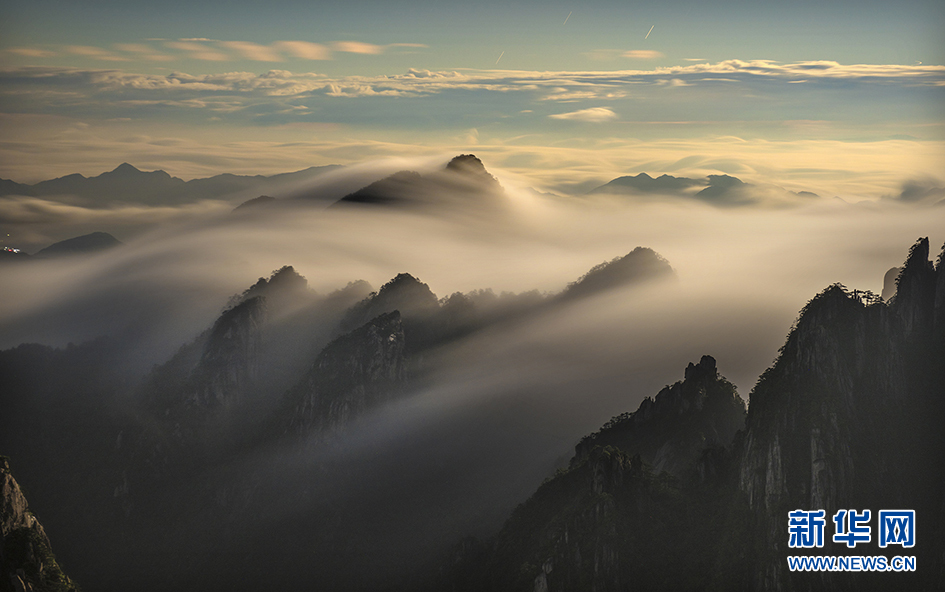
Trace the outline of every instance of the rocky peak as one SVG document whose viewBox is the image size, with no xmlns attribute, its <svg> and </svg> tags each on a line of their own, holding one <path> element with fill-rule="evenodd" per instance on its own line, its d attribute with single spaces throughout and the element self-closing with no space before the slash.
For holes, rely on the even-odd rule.
<svg viewBox="0 0 945 592">
<path fill-rule="evenodd" d="M 929 259 L 930 247 L 928 237 L 919 240 L 912 246 L 905 264 L 896 281 L 896 294 L 891 303 L 893 309 L 902 321 L 903 329 L 908 333 L 914 332 L 924 334 L 932 330 L 937 278 L 935 268 Z"/>
<path fill-rule="evenodd" d="M 684 381 L 695 381 L 699 380 L 704 381 L 708 380 L 713 381 L 718 379 L 718 371 L 716 365 L 716 360 L 711 356 L 703 355 L 697 365 L 690 362 L 685 370 L 684 377 Z"/>
<path fill-rule="evenodd" d="M 591 268 L 585 275 L 567 286 L 559 297 L 563 299 L 586 296 L 609 289 L 663 277 L 673 277 L 675 273 L 670 264 L 652 249 L 644 247 L 636 247 L 633 251 L 622 257 L 618 257 L 608 262 L 604 262 Z"/>
<path fill-rule="evenodd" d="M 497 179 L 488 172 L 481 160 L 472 154 L 463 154 L 455 157 L 446 165 L 445 170 L 463 175 L 470 179 L 496 189 L 500 187 Z"/>
<path fill-rule="evenodd" d="M 732 384 L 718 374 L 715 358 L 703 356 L 698 364 L 689 364 L 685 372 L 685 379 L 663 389 L 653 398 L 644 398 L 636 412 L 626 413 L 613 418 L 597 432 L 586 437 L 578 444 L 572 464 L 586 458 L 594 447 L 610 445 L 632 454 L 638 454 L 658 471 L 666 471 L 678 477 L 683 476 L 692 470 L 706 448 L 729 446 L 736 432 L 744 426 L 745 406 Z"/>
<path fill-rule="evenodd" d="M 439 310 L 439 302 L 435 294 L 430 290 L 429 286 L 408 273 L 400 273 L 390 281 L 383 285 L 378 292 L 373 293 L 349 310 L 342 323 L 343 330 L 349 330 L 385 313 L 389 313 L 396 310 L 408 320 L 423 319 Z"/>
<path fill-rule="evenodd" d="M 132 165 L 126 162 L 124 162 L 114 169 L 109 174 L 116 176 L 129 176 L 142 173 L 143 172 Z"/>
<path fill-rule="evenodd" d="M 37 518 L 29 511 L 27 501 L 19 485 L 12 475 L 8 458 L 0 456 L 0 578 L 0 590 L 30 591 L 37 590 L 54 590 L 66 592 L 73 592 L 77 589 L 73 581 L 62 572 L 51 549 L 49 538 Z"/>
</svg>

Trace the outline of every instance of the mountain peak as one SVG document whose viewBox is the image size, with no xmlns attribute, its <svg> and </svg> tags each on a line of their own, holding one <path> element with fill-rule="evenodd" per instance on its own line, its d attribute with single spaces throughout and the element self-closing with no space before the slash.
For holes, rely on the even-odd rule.
<svg viewBox="0 0 945 592">
<path fill-rule="evenodd" d="M 486 170 L 485 166 L 479 158 L 472 154 L 464 154 L 454 157 L 446 166 L 446 171 L 462 174 L 468 178 L 487 185 L 499 187 L 498 180 Z"/>
<path fill-rule="evenodd" d="M 110 174 L 125 175 L 138 174 L 143 172 L 132 165 L 126 162 L 124 162 L 114 169 Z"/>
</svg>

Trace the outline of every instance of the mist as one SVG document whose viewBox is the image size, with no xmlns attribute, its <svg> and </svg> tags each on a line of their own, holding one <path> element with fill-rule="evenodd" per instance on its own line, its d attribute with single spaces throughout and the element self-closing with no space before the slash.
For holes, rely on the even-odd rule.
<svg viewBox="0 0 945 592">
<path fill-rule="evenodd" d="M 339 576 L 324 556 L 313 569 L 330 580 L 372 565 L 363 585 L 421 568 L 465 535 L 488 536 L 556 467 L 565 466 L 577 441 L 615 415 L 636 409 L 642 399 L 681 378 L 687 363 L 711 354 L 745 400 L 760 373 L 773 362 L 799 310 L 817 293 L 834 282 L 880 294 L 885 271 L 902 263 L 909 246 L 922 235 L 938 246 L 945 240 L 945 209 L 888 201 L 858 203 L 821 199 L 791 205 L 769 204 L 761 193 L 745 207 L 721 208 L 691 200 L 603 196 L 564 198 L 532 192 L 501 171 L 493 171 L 504 189 L 491 192 L 487 204 L 462 199 L 436 200 L 435 187 L 413 207 L 350 206 L 325 208 L 322 200 L 282 199 L 277 206 L 234 213 L 228 201 L 96 214 L 79 206 L 67 206 L 45 225 L 96 224 L 95 230 L 113 231 L 112 224 L 133 226 L 125 246 L 87 257 L 37 261 L 1 267 L 0 349 L 32 341 L 59 347 L 108 335 L 127 345 L 125 372 L 139 378 L 211 326 L 231 297 L 285 265 L 292 265 L 322 297 L 363 279 L 376 289 L 402 271 L 414 275 L 441 298 L 482 289 L 515 293 L 537 290 L 549 303 L 449 342 L 424 355 L 423 371 L 406 396 L 362 416 L 330 441 L 316 438 L 259 449 L 222 467 L 222 481 L 236 486 L 247 479 L 266 484 L 266 511 L 242 523 L 231 546 L 241 551 L 244 541 L 277 536 L 284 529 L 315 549 L 357 547 L 339 555 L 348 564 Z M 652 248 L 673 266 L 675 278 L 605 290 L 578 299 L 549 301 L 594 266 L 624 255 L 639 246 Z M 434 176 L 436 168 L 427 160 L 395 163 Z M 167 526 L 185 540 L 199 525 L 181 522 Z M 391 173 L 390 162 L 377 167 L 373 181 Z M 10 224 L 27 229 L 32 221 L 17 217 Z M 358 170 L 358 183 L 372 176 Z"/>
</svg>

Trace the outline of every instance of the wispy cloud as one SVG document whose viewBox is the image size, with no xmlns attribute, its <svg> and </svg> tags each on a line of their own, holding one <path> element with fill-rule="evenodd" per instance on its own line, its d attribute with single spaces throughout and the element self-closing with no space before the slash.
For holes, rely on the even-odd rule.
<svg viewBox="0 0 945 592">
<path fill-rule="evenodd" d="M 331 50 L 323 44 L 302 41 L 279 41 L 274 44 L 275 48 L 281 50 L 294 57 L 309 60 L 330 60 L 332 57 Z"/>
<path fill-rule="evenodd" d="M 66 47 L 66 51 L 72 54 L 77 55 L 84 56 L 107 61 L 128 61 L 127 57 L 120 56 L 102 48 L 91 46 L 82 46 L 72 45 Z"/>
<path fill-rule="evenodd" d="M 227 49 L 233 50 L 243 57 L 254 61 L 271 62 L 278 62 L 283 60 L 283 57 L 272 47 L 250 42 L 240 41 L 222 41 L 218 44 Z"/>
<path fill-rule="evenodd" d="M 598 123 L 617 119 L 616 113 L 609 108 L 601 107 L 595 107 L 567 113 L 555 114 L 549 115 L 550 118 L 564 120 L 574 120 L 587 122 Z"/>
<path fill-rule="evenodd" d="M 10 53 L 27 57 L 34 57 L 41 58 L 54 57 L 60 54 L 50 50 L 38 48 L 24 47 L 14 47 L 4 50 Z"/>
<path fill-rule="evenodd" d="M 356 41 L 340 41 L 332 44 L 335 51 L 359 54 L 382 54 L 386 50 L 386 46 Z"/>
<path fill-rule="evenodd" d="M 655 59 L 665 57 L 663 53 L 655 50 L 631 50 L 623 53 L 621 56 L 632 59 Z"/>
<path fill-rule="evenodd" d="M 230 59 L 230 56 L 200 41 L 184 40 L 182 41 L 169 41 L 164 44 L 168 48 L 182 51 L 187 53 L 189 58 L 206 61 L 226 61 Z"/>
<path fill-rule="evenodd" d="M 123 52 L 130 53 L 140 58 L 151 61 L 169 61 L 175 59 L 167 54 L 159 52 L 152 47 L 145 44 L 122 43 L 112 45 L 115 49 Z"/>
</svg>

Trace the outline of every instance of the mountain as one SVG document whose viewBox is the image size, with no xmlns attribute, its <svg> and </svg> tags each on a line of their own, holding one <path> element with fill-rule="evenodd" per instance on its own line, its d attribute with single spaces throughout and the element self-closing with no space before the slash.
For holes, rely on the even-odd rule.
<svg viewBox="0 0 945 592">
<path fill-rule="evenodd" d="M 631 193 L 649 193 L 679 195 L 689 193 L 686 191 L 692 187 L 705 186 L 704 181 L 681 177 L 675 177 L 664 174 L 655 179 L 645 173 L 640 173 L 635 176 L 629 176 L 619 177 L 605 184 L 590 191 L 591 194 L 602 193 L 614 194 Z"/>
<path fill-rule="evenodd" d="M 617 178 L 592 190 L 587 194 L 636 195 L 650 195 L 671 196 L 695 199 L 720 207 L 740 206 L 759 202 L 762 197 L 773 198 L 777 201 L 817 198 L 817 194 L 808 191 L 792 192 L 779 187 L 761 187 L 746 183 L 735 177 L 728 175 L 709 175 L 703 179 L 695 179 L 662 175 L 655 179 L 645 173 L 640 173 L 635 176 L 626 176 Z"/>
<path fill-rule="evenodd" d="M 707 356 L 687 368 L 685 380 L 662 390 L 654 400 L 645 399 L 636 412 L 619 416 L 579 443 L 570 466 L 547 481 L 513 513 L 500 532 L 488 542 L 464 541 L 440 584 L 458 590 L 622 590 L 627 588 L 689 590 L 718 589 L 782 590 L 936 589 L 945 584 L 945 432 L 945 250 L 934 265 L 929 259 L 929 239 L 920 239 L 912 248 L 897 280 L 897 293 L 888 304 L 873 294 L 832 284 L 803 308 L 774 364 L 762 374 L 752 391 L 743 429 L 735 431 L 744 415 L 732 386 L 717 376 L 714 359 Z M 923 542 L 912 548 L 878 549 L 879 528 L 874 521 L 872 545 L 852 549 L 827 539 L 824 550 L 789 548 L 788 511 L 825 509 L 828 524 L 838 510 L 912 509 L 924 528 Z M 919 569 L 910 573 L 791 572 L 787 567 L 788 555 L 874 555 L 915 555 Z"/>
<path fill-rule="evenodd" d="M 684 380 L 662 390 L 654 399 L 646 398 L 635 412 L 617 417 L 578 444 L 570 465 L 546 481 L 528 500 L 516 508 L 498 535 L 485 546 L 470 544 L 453 567 L 452 584 L 459 590 L 565 590 L 688 589 L 706 586 L 713 561 L 712 553 L 701 547 L 701 540 L 722 525 L 724 514 L 710 511 L 711 505 L 723 499 L 730 489 L 727 478 L 731 473 L 731 442 L 737 431 L 744 426 L 745 408 L 733 385 L 718 374 L 714 358 L 704 355 L 698 364 L 688 364 Z"/>
<path fill-rule="evenodd" d="M 296 386 L 286 396 L 288 405 L 294 409 L 289 421 L 291 431 L 299 434 L 336 431 L 367 410 L 394 399 L 404 390 L 406 374 L 405 337 L 400 315 L 397 311 L 380 315 L 361 327 L 334 340 L 319 354 L 311 368 Z"/>
<path fill-rule="evenodd" d="M 94 232 L 89 234 L 57 242 L 41 250 L 34 255 L 38 258 L 49 258 L 62 256 L 88 254 L 106 250 L 123 245 L 123 243 L 110 234 L 103 232 Z"/>
<path fill-rule="evenodd" d="M 675 273 L 667 261 L 650 248 L 638 247 L 626 255 L 598 265 L 592 268 L 583 276 L 576 281 L 569 284 L 558 297 L 562 299 L 570 299 L 590 295 L 621 286 L 654 279 L 670 277 L 675 277 Z"/>
<path fill-rule="evenodd" d="M 342 167 L 335 165 L 308 168 L 300 171 L 269 176 L 257 175 L 253 176 L 222 174 L 207 178 L 194 179 L 186 182 L 161 170 L 145 172 L 127 163 L 123 163 L 113 170 L 94 177 L 86 177 L 80 174 L 74 174 L 29 185 L 0 179 L 0 195 L 22 195 L 64 200 L 71 203 L 77 199 L 86 206 L 101 207 L 116 203 L 130 203 L 152 205 L 174 205 L 206 199 L 248 199 L 250 195 L 271 194 L 281 197 L 290 197 L 302 190 L 315 178 Z"/>
<path fill-rule="evenodd" d="M 74 582 L 64 574 L 51 549 L 51 543 L 42 525 L 28 508 L 28 503 L 19 485 L 12 475 L 8 458 L 0 456 L 0 579 L 0 590 L 48 592 L 66 592 L 79 590 Z"/>
<path fill-rule="evenodd" d="M 454 157 L 442 170 L 424 175 L 414 171 L 401 171 L 370 184 L 342 198 L 334 206 L 349 206 L 355 204 L 392 207 L 411 207 L 435 205 L 446 205 L 465 208 L 494 208 L 503 205 L 504 191 L 499 183 L 485 168 L 481 161 L 471 153 Z"/>
<path fill-rule="evenodd" d="M 592 450 L 597 447 L 612 446 L 638 455 L 657 472 L 665 472 L 682 479 L 688 470 L 692 470 L 705 450 L 729 447 L 738 429 L 744 428 L 746 406 L 732 384 L 718 374 L 715 358 L 703 356 L 698 364 L 689 364 L 685 371 L 685 379 L 664 388 L 653 398 L 644 399 L 637 411 L 615 417 L 598 431 L 582 439 L 577 446 L 572 465 L 589 458 Z"/>
</svg>

